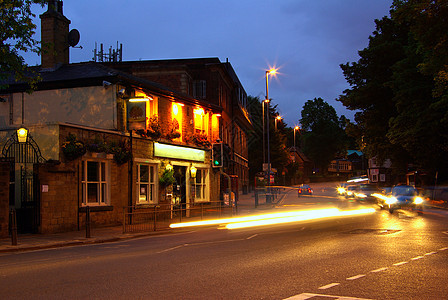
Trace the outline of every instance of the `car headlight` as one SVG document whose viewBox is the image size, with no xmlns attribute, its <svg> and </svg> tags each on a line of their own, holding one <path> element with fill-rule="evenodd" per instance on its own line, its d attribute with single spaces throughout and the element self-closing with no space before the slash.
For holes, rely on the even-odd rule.
<svg viewBox="0 0 448 300">
<path fill-rule="evenodd" d="M 342 187 L 338 187 L 337 190 L 339 194 L 343 194 L 345 191 L 346 190 Z"/>
<path fill-rule="evenodd" d="M 362 193 L 356 193 L 356 196 L 360 198 L 365 198 L 368 196 Z"/>
<path fill-rule="evenodd" d="M 415 197 L 414 202 L 414 204 L 422 204 L 423 202 L 423 198 L 419 197 Z"/>
<path fill-rule="evenodd" d="M 353 193 L 354 192 L 348 191 L 347 190 L 347 195 L 352 195 Z"/>
<path fill-rule="evenodd" d="M 388 205 L 396 203 L 398 201 L 397 198 L 393 197 L 389 197 L 386 201 L 385 200 L 386 204 L 390 204 Z"/>
</svg>

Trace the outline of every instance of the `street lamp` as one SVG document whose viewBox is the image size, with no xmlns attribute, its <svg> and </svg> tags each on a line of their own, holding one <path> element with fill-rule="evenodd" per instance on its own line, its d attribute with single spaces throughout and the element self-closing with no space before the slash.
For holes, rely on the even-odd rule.
<svg viewBox="0 0 448 300">
<path fill-rule="evenodd" d="M 282 120 L 282 117 L 280 116 L 276 116 L 275 121 L 275 130 L 277 130 L 277 122 Z"/>
<path fill-rule="evenodd" d="M 267 131 L 267 167 L 268 179 L 267 183 L 268 191 L 267 202 L 271 202 L 270 193 L 270 181 L 271 177 L 270 158 L 270 147 L 269 136 L 270 138 L 269 129 L 269 103 L 270 101 L 269 96 L 268 81 L 269 75 L 274 75 L 274 77 L 277 73 L 277 69 L 276 68 L 272 68 L 272 69 L 266 71 L 265 75 L 266 79 L 266 98 L 264 102 L 266 102 L 267 107 L 266 111 L 267 111 L 266 115 Z"/>
<path fill-rule="evenodd" d="M 299 131 L 300 129 L 300 127 L 299 126 L 295 126 L 294 129 L 294 150 L 296 150 L 296 131 Z"/>
</svg>

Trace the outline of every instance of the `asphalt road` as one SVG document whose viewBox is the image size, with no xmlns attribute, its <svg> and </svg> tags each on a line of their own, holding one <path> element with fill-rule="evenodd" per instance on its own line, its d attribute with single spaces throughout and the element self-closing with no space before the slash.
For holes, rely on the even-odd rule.
<svg viewBox="0 0 448 300">
<path fill-rule="evenodd" d="M 348 299 L 448 299 L 448 212 L 427 209 L 422 217 L 410 212 L 399 212 L 391 215 L 386 210 L 358 216 L 332 217 L 324 219 L 242 229 L 228 230 L 216 225 L 203 228 L 176 229 L 173 234 L 154 236 L 114 243 L 90 245 L 19 253 L 9 253 L 0 256 L 0 299 L 231 299 Z M 314 190 L 316 195 L 299 197 L 293 192 L 283 199 L 282 205 L 274 211 L 295 210 L 312 210 L 332 206 L 347 210 L 358 209 L 359 204 L 336 197 L 333 190 L 320 187 Z"/>
</svg>

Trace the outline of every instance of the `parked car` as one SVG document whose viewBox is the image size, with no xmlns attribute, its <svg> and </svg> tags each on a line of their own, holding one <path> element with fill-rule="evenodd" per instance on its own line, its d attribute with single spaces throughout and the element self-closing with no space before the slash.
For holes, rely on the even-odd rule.
<svg viewBox="0 0 448 300">
<path fill-rule="evenodd" d="M 309 185 L 305 185 L 303 184 L 299 186 L 298 191 L 298 196 L 305 195 L 313 195 L 313 191 L 311 187 Z"/>
<path fill-rule="evenodd" d="M 355 199 L 360 202 L 367 203 L 365 202 L 376 203 L 377 198 L 373 195 L 383 192 L 376 185 L 370 184 L 360 184 L 358 188 L 355 192 Z"/>
<path fill-rule="evenodd" d="M 410 209 L 416 211 L 420 214 L 424 213 L 423 212 L 423 208 L 424 202 L 423 198 L 419 195 L 418 191 L 414 186 L 406 185 L 398 185 L 393 187 L 391 193 L 387 195 L 384 199 L 379 201 L 384 201 L 384 206 L 389 209 L 389 212 L 392 213 L 397 209 Z"/>
</svg>

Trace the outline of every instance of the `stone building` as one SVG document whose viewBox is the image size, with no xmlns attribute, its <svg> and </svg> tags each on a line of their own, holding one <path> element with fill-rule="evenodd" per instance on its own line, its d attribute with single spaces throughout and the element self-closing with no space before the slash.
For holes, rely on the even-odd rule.
<svg viewBox="0 0 448 300">
<path fill-rule="evenodd" d="M 86 211 L 90 212 L 94 226 L 105 226 L 122 224 L 124 207 L 172 207 L 178 205 L 187 208 L 198 203 L 208 203 L 221 200 L 221 171 L 211 166 L 211 144 L 219 139 L 232 146 L 230 170 L 234 169 L 244 185 L 247 160 L 243 131 L 250 125 L 243 109 L 236 115 L 226 113 L 242 105 L 231 102 L 234 97 L 225 97 L 226 107 L 220 102 L 207 101 L 202 97 L 154 82 L 142 76 L 100 63 L 93 62 L 69 64 L 67 39 L 70 21 L 62 14 L 62 1 L 51 1 L 47 12 L 41 15 L 43 40 L 55 47 L 42 55 L 42 66 L 34 68 L 42 78 L 32 94 L 25 93 L 30 87 L 23 82 L 7 81 L 8 88 L 0 90 L 0 193 L 1 197 L 0 234 L 5 235 L 8 220 L 3 207 L 16 208 L 19 232 L 59 232 L 79 229 L 85 226 Z M 233 72 L 222 75 L 232 88 L 228 93 L 235 93 L 234 86 L 237 79 Z M 173 172 L 175 182 L 165 187 L 162 180 L 167 172 Z M 221 71 L 230 64 L 219 65 Z"/>
</svg>

